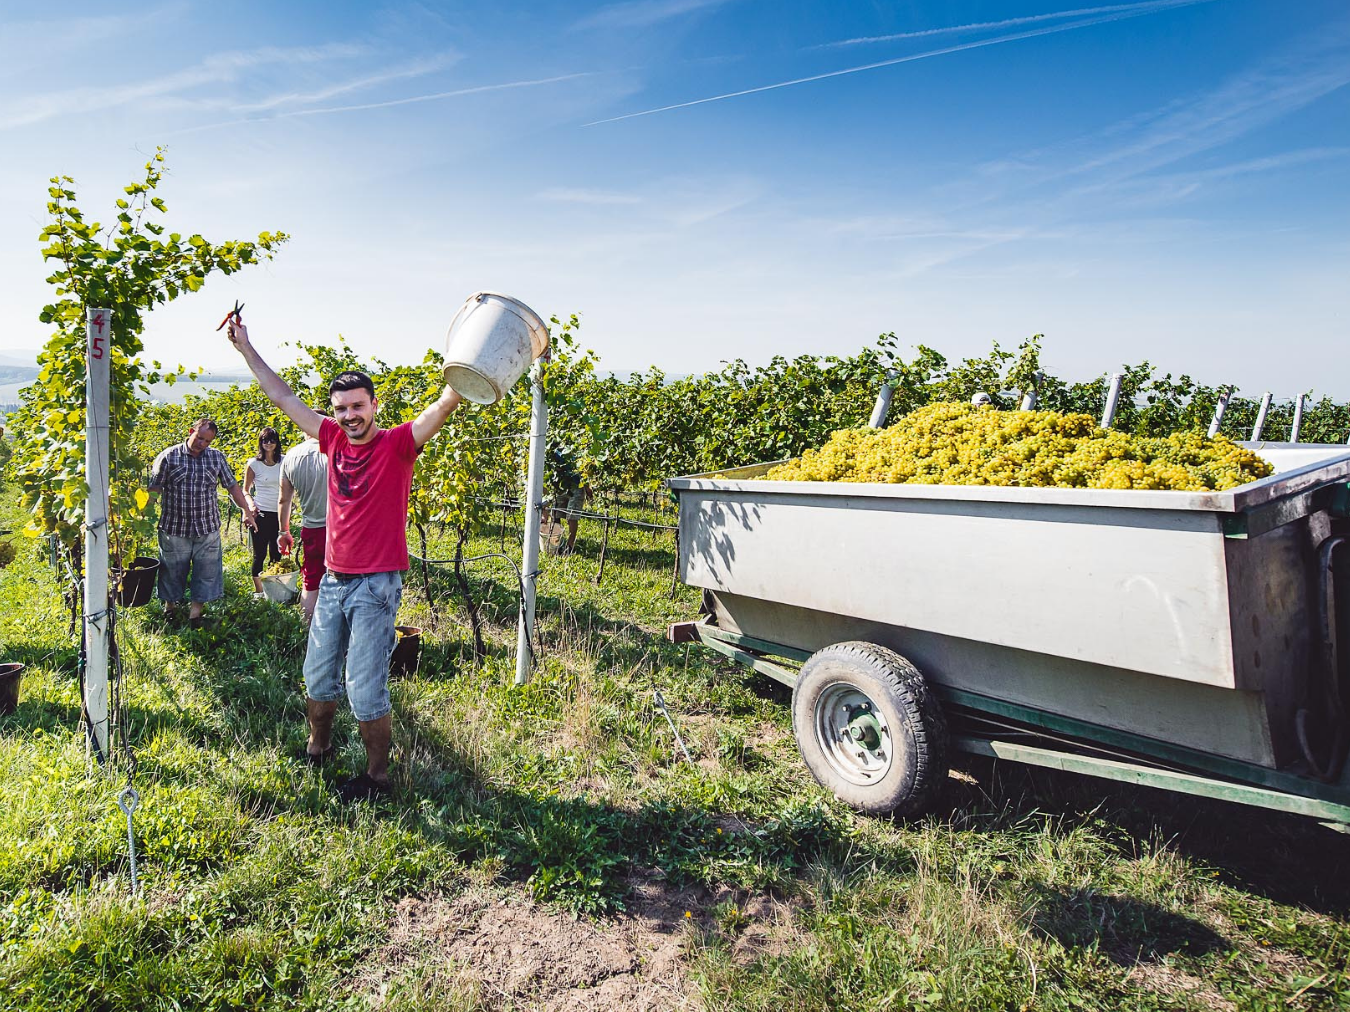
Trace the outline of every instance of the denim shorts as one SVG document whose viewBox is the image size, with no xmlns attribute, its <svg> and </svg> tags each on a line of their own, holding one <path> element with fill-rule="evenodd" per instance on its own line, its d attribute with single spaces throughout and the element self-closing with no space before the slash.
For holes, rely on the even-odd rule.
<svg viewBox="0 0 1350 1012">
<path fill-rule="evenodd" d="M 400 572 L 384 572 L 339 578 L 328 572 L 323 575 L 311 624 L 303 670 L 308 698 L 320 702 L 336 702 L 345 691 L 355 718 L 363 723 L 379 719 L 391 712 L 388 680 L 390 657 L 396 641 L 395 618 L 401 598 L 402 577 Z"/>
<path fill-rule="evenodd" d="M 158 537 L 161 563 L 158 578 L 158 597 L 166 603 L 180 603 L 186 595 L 190 601 L 206 603 L 224 597 L 222 549 L 219 531 L 199 537 L 179 537 L 160 531 Z"/>
</svg>

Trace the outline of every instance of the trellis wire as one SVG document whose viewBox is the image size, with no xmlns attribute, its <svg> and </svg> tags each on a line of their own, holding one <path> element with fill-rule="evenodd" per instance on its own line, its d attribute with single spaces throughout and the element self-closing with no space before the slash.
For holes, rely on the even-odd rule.
<svg viewBox="0 0 1350 1012">
<path fill-rule="evenodd" d="M 467 557 L 459 560 L 460 565 L 490 559 L 501 559 L 509 563 L 515 572 L 517 580 L 517 588 L 518 610 L 523 608 L 524 594 L 524 575 L 514 559 L 503 553 L 488 553 L 482 555 Z M 533 629 L 527 629 L 526 643 L 529 647 L 532 662 L 543 653 L 537 641 L 537 621 Z M 409 557 L 427 565 L 455 565 L 456 559 L 428 559 L 409 551 Z M 537 576 L 539 571 L 529 575 Z"/>
</svg>

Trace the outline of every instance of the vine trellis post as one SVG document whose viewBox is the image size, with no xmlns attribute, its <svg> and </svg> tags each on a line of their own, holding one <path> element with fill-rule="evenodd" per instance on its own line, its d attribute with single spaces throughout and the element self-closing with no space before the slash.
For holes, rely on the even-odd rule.
<svg viewBox="0 0 1350 1012">
<path fill-rule="evenodd" d="M 108 669 L 110 613 L 108 532 L 109 478 L 109 370 L 112 311 L 104 308 L 89 308 L 86 312 L 86 392 L 85 465 L 88 494 L 85 515 L 84 622 L 84 707 L 88 730 L 88 746 L 102 763 L 109 757 L 110 730 Z"/>
<path fill-rule="evenodd" d="M 539 538 L 545 448 L 548 420 L 548 407 L 544 394 L 541 362 L 536 361 L 530 372 L 532 393 L 529 452 L 527 473 L 522 562 L 522 587 L 518 633 L 515 684 L 523 685 L 529 682 L 532 650 L 531 639 L 535 625 L 536 583 L 540 545 Z"/>
</svg>

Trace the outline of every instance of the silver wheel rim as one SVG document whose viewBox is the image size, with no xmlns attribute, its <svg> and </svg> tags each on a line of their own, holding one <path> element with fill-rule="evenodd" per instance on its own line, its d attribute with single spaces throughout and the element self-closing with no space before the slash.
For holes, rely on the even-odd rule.
<svg viewBox="0 0 1350 1012">
<path fill-rule="evenodd" d="M 831 769 L 849 783 L 861 786 L 875 785 L 889 773 L 894 762 L 893 736 L 889 721 L 868 695 L 851 684 L 839 682 L 826 686 L 816 701 L 814 719 L 816 742 Z"/>
</svg>

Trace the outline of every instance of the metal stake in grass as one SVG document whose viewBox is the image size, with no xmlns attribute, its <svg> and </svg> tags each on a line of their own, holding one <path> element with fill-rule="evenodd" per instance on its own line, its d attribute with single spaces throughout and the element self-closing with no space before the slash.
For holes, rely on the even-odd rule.
<svg viewBox="0 0 1350 1012">
<path fill-rule="evenodd" d="M 601 584 L 605 568 L 611 523 L 610 517 L 606 516 L 604 520 L 602 543 L 599 555 L 599 565 L 593 581 L 597 586 Z M 616 524 L 617 522 L 618 510 L 617 499 L 613 505 Z"/>
<path fill-rule="evenodd" d="M 692 766 L 693 762 L 670 715 L 666 704 L 659 689 L 653 689 L 654 704 L 663 714 L 687 762 Z"/>
<path fill-rule="evenodd" d="M 117 796 L 117 805 L 126 814 L 127 822 L 129 860 L 131 887 L 132 894 L 136 895 L 138 891 L 138 882 L 136 856 L 132 816 L 139 804 L 139 796 L 134 787 L 128 785 Z"/>
</svg>

